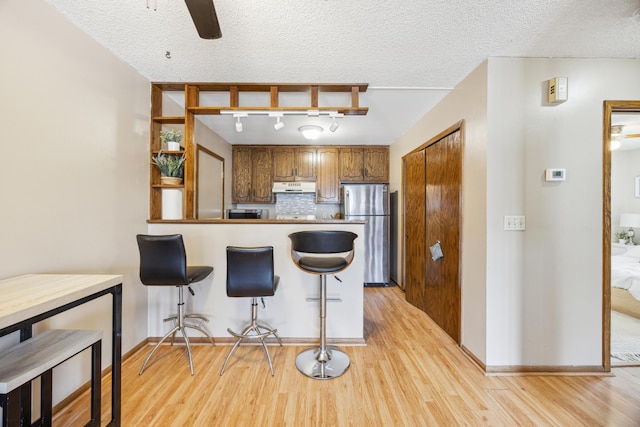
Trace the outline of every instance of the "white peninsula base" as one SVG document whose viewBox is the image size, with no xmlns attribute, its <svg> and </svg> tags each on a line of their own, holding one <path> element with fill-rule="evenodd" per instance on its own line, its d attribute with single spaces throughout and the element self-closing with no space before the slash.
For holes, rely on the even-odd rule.
<svg viewBox="0 0 640 427">
<path fill-rule="evenodd" d="M 148 234 L 182 234 L 187 252 L 188 265 L 209 265 L 214 267 L 214 274 L 192 286 L 196 296 L 187 295 L 187 312 L 205 314 L 211 321 L 205 325 L 214 338 L 231 338 L 226 329 L 240 330 L 250 321 L 250 298 L 229 298 L 226 294 L 226 246 L 273 246 L 275 270 L 280 279 L 279 287 L 274 297 L 264 298 L 265 307 L 260 304 L 258 317 L 260 321 L 278 330 L 278 335 L 289 343 L 308 343 L 319 337 L 319 301 L 307 301 L 319 297 L 319 277 L 303 272 L 294 265 L 290 255 L 289 233 L 307 230 L 341 230 L 354 232 L 359 236 L 355 241 L 355 257 L 350 267 L 337 275 L 343 282 L 338 281 L 331 275 L 327 277 L 327 298 L 335 300 L 327 303 L 327 337 L 330 342 L 364 344 L 363 317 L 364 222 L 323 223 L 274 222 L 236 223 L 230 221 L 217 223 L 149 223 Z M 176 313 L 177 291 L 174 287 L 157 287 L 149 286 L 148 333 L 150 337 L 162 337 L 171 325 L 163 323 L 163 319 Z"/>
</svg>

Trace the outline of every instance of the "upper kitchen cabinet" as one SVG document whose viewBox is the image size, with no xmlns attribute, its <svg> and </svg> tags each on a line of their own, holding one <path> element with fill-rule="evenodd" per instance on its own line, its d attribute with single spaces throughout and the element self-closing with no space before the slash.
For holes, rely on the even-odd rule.
<svg viewBox="0 0 640 427">
<path fill-rule="evenodd" d="M 339 151 L 339 172 L 340 180 L 344 182 L 381 182 L 386 183 L 389 179 L 389 148 L 386 146 L 377 146 L 359 147 L 355 146 L 353 147 L 341 147 Z"/>
<path fill-rule="evenodd" d="M 273 177 L 274 181 L 316 181 L 316 147 L 273 147 Z"/>
<path fill-rule="evenodd" d="M 316 203 L 339 203 L 340 199 L 339 190 L 340 184 L 338 175 L 338 157 L 339 149 L 336 147 L 317 147 L 317 164 L 316 197 Z"/>
<path fill-rule="evenodd" d="M 272 153 L 270 147 L 258 146 L 237 146 L 233 146 L 232 173 L 233 177 L 232 188 L 232 203 L 273 203 L 272 185 Z"/>
</svg>

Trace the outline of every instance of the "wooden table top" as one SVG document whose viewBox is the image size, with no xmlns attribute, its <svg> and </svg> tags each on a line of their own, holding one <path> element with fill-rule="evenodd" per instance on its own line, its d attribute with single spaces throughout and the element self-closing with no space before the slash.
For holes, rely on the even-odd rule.
<svg viewBox="0 0 640 427">
<path fill-rule="evenodd" d="M 72 274 L 29 274 L 21 276 L 0 280 L 0 325 L 0 329 L 4 328 L 48 311 L 112 287 L 122 283 L 123 275 L 94 275 Z"/>
</svg>

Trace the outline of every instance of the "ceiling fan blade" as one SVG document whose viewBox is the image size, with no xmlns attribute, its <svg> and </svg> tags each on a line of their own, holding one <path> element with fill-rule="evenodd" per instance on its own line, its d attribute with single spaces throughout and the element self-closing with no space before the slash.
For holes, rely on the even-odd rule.
<svg viewBox="0 0 640 427">
<path fill-rule="evenodd" d="M 185 0 L 185 2 L 193 20 L 195 26 L 200 37 L 204 39 L 219 39 L 222 35 L 215 8 L 212 0 Z"/>
<path fill-rule="evenodd" d="M 640 138 L 640 134 L 628 134 L 623 137 L 627 138 Z"/>
</svg>

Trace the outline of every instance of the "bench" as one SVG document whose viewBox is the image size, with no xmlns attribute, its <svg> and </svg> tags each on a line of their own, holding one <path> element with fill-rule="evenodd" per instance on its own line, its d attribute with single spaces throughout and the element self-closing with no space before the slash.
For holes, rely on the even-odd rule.
<svg viewBox="0 0 640 427">
<path fill-rule="evenodd" d="M 84 330 L 47 330 L 43 332 L 0 352 L 0 406 L 3 412 L 2 421 L 2 427 L 25 426 L 31 425 L 31 420 L 22 420 L 22 406 L 20 402 L 20 387 L 41 376 L 40 422 L 36 425 L 51 426 L 52 412 L 52 369 L 87 348 L 92 347 L 91 392 L 91 420 L 87 425 L 99 426 L 101 417 L 101 349 L 102 331 Z"/>
</svg>

